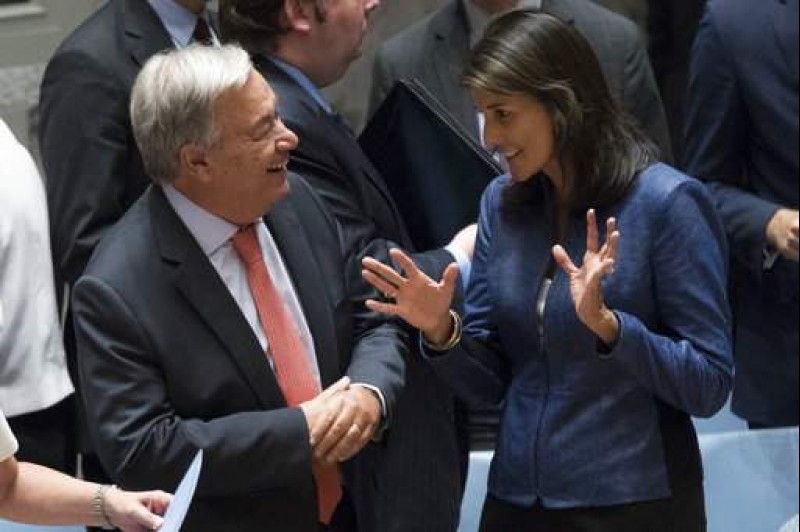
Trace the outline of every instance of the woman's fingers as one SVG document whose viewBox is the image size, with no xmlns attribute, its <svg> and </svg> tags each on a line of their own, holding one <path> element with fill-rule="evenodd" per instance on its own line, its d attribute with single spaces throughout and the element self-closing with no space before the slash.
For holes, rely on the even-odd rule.
<svg viewBox="0 0 800 532">
<path fill-rule="evenodd" d="M 574 264 L 563 247 L 560 245 L 555 245 L 552 249 L 552 253 L 555 261 L 567 274 L 571 276 L 579 270 Z"/>
<path fill-rule="evenodd" d="M 587 238 L 586 243 L 587 251 L 592 252 L 597 252 L 599 248 L 599 237 L 595 209 L 589 209 L 586 216 L 587 228 Z"/>
<path fill-rule="evenodd" d="M 610 233 L 606 244 L 607 248 L 604 259 L 616 260 L 616 258 L 620 236 L 620 233 L 615 230 Z"/>
<path fill-rule="evenodd" d="M 458 265 L 455 263 L 451 263 L 446 268 L 442 277 L 442 285 L 447 295 L 451 298 L 455 290 L 456 283 L 460 275 L 460 271 Z"/>
<path fill-rule="evenodd" d="M 370 257 L 365 257 L 362 261 L 363 268 L 396 288 L 405 284 L 406 279 L 392 268 Z"/>
<path fill-rule="evenodd" d="M 427 277 L 417 266 L 409 256 L 399 249 L 395 248 L 390 249 L 390 256 L 402 269 L 405 274 L 407 279 L 410 280 L 414 279 L 420 276 L 424 276 Z M 401 277 L 403 281 L 407 280 Z"/>
<path fill-rule="evenodd" d="M 362 277 L 371 285 L 376 289 L 388 297 L 394 298 L 397 294 L 397 287 L 372 272 L 371 270 L 363 269 L 362 272 Z"/>
<path fill-rule="evenodd" d="M 375 312 L 385 314 L 397 316 L 400 312 L 399 307 L 395 304 L 381 302 L 371 299 L 365 300 L 365 305 L 371 310 Z"/>
</svg>

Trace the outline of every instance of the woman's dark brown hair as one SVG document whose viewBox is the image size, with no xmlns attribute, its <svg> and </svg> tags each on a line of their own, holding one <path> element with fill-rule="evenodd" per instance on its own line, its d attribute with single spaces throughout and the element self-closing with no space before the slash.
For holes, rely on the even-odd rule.
<svg viewBox="0 0 800 532">
<path fill-rule="evenodd" d="M 465 86 L 502 94 L 525 94 L 545 105 L 552 117 L 557 151 L 565 172 L 566 201 L 571 212 L 578 214 L 591 207 L 601 208 L 620 200 L 643 170 L 657 159 L 657 148 L 644 135 L 611 96 L 597 58 L 585 38 L 573 27 L 550 15 L 528 10 L 516 10 L 499 17 L 492 22 L 475 48 L 467 65 L 463 80 Z"/>
</svg>

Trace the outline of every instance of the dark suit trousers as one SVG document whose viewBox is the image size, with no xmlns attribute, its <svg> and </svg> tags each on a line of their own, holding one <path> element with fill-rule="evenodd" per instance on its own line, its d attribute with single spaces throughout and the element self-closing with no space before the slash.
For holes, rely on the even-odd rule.
<svg viewBox="0 0 800 532">
<path fill-rule="evenodd" d="M 556 510 L 546 509 L 537 503 L 533 508 L 521 508 L 488 495 L 484 505 L 480 528 L 480 532 L 651 532 L 705 532 L 706 522 L 702 485 L 683 489 L 669 499 L 596 508 L 560 509 Z"/>
</svg>

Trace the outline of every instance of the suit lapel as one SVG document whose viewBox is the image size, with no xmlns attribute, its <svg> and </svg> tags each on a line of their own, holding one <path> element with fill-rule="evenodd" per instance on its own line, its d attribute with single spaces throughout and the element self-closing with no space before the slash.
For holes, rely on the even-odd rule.
<svg viewBox="0 0 800 532">
<path fill-rule="evenodd" d="M 340 358 L 336 350 L 337 342 L 332 315 L 333 304 L 330 302 L 324 276 L 317 266 L 318 262 L 304 233 L 298 214 L 289 200 L 283 200 L 264 219 L 275 241 L 292 280 L 314 343 L 321 380 L 324 388 L 333 382 L 341 372 L 339 366 Z"/>
<path fill-rule="evenodd" d="M 160 187 L 151 187 L 149 194 L 150 211 L 157 245 L 163 261 L 171 265 L 175 273 L 175 281 L 179 290 L 228 352 L 239 368 L 243 378 L 265 407 L 273 407 L 277 404 L 285 405 L 285 400 L 256 337 L 227 288 L 208 259 L 167 201 Z"/>
<path fill-rule="evenodd" d="M 124 0 L 122 17 L 124 28 L 124 36 L 127 47 L 136 64 L 141 66 L 153 55 L 163 50 L 173 48 L 174 45 L 167 31 L 156 14 L 145 0 Z"/>
</svg>

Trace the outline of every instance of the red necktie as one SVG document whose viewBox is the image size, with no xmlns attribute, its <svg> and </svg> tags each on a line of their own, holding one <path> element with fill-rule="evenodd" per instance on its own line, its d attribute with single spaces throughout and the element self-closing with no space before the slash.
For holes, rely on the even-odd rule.
<svg viewBox="0 0 800 532">
<path fill-rule="evenodd" d="M 192 37 L 194 41 L 200 44 L 211 46 L 214 44 L 209 27 L 205 19 L 201 15 L 197 20 L 196 25 Z"/>
<path fill-rule="evenodd" d="M 309 356 L 303 343 L 297 326 L 269 275 L 257 237 L 255 225 L 250 225 L 237 232 L 233 239 L 233 246 L 245 266 L 249 285 L 261 324 L 268 341 L 277 380 L 289 406 L 297 406 L 319 395 L 321 389 L 310 366 Z M 317 485 L 320 519 L 323 524 L 328 524 L 342 496 L 341 483 L 338 466 L 325 466 L 313 460 L 313 474 Z"/>
</svg>

